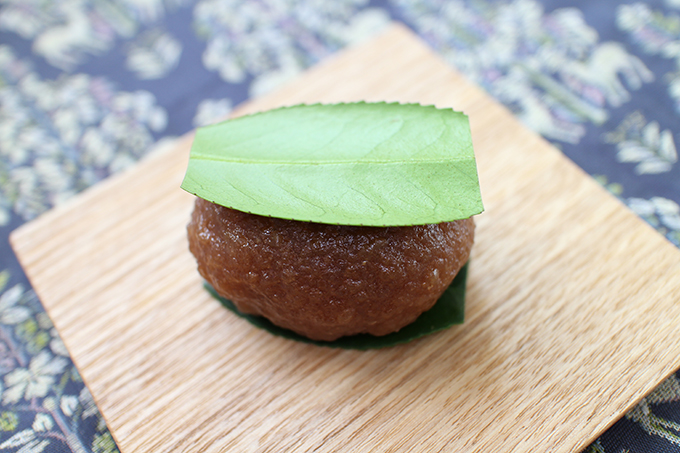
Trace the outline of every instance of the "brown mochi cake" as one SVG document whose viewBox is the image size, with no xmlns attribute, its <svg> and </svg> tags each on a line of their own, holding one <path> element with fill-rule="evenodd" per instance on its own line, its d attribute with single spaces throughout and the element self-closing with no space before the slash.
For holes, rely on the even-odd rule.
<svg viewBox="0 0 680 453">
<path fill-rule="evenodd" d="M 197 260 L 199 272 L 218 294 L 232 301 L 242 313 L 264 316 L 273 323 L 314 340 L 331 341 L 343 336 L 364 333 L 380 336 L 395 332 L 416 320 L 419 315 L 432 307 L 468 259 L 473 242 L 475 225 L 472 218 L 436 224 L 395 227 L 372 227 L 323 224 L 259 216 L 228 208 L 197 198 L 188 230 L 189 249 Z"/>
</svg>

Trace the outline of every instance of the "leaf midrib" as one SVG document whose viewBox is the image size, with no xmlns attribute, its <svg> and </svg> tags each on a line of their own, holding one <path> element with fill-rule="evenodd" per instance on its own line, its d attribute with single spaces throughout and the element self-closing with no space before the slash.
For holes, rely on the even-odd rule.
<svg viewBox="0 0 680 453">
<path fill-rule="evenodd" d="M 472 160 L 474 158 L 470 157 L 443 159 L 418 159 L 390 160 L 357 159 L 337 160 L 333 159 L 320 161 L 316 160 L 272 160 L 245 158 L 227 158 L 213 155 L 193 153 L 192 158 L 196 160 L 205 160 L 230 163 L 252 164 L 291 165 L 325 165 L 362 164 L 367 163 L 371 164 L 392 165 L 401 165 L 430 163 L 443 164 L 457 162 L 463 162 Z"/>
</svg>

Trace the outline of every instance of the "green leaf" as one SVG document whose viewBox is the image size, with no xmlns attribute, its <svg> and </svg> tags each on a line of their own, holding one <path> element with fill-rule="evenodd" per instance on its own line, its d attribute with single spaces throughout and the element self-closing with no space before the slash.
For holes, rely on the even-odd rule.
<svg viewBox="0 0 680 453">
<path fill-rule="evenodd" d="M 204 283 L 206 290 L 227 308 L 257 327 L 266 330 L 274 335 L 297 341 L 335 348 L 363 350 L 384 348 L 402 344 L 464 322 L 465 295 L 468 263 L 459 272 L 450 285 L 432 308 L 422 314 L 411 324 L 394 333 L 383 336 L 375 336 L 367 334 L 360 334 L 341 338 L 337 340 L 328 342 L 312 340 L 289 330 L 275 325 L 264 317 L 241 313 L 230 300 L 220 296 L 208 283 Z"/>
<path fill-rule="evenodd" d="M 355 103 L 326 105 L 318 104 L 286 107 L 230 120 L 197 130 L 182 188 L 195 195 L 220 205 L 251 213 L 287 219 L 344 225 L 397 226 L 437 223 L 467 218 L 483 211 L 476 166 L 467 115 L 451 110 L 413 104 L 359 102 Z"/>
</svg>

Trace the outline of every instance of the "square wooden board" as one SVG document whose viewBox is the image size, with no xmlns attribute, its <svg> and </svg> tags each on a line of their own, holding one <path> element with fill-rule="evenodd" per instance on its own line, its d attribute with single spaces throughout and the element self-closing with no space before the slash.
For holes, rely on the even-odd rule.
<svg viewBox="0 0 680 453">
<path fill-rule="evenodd" d="M 332 57 L 281 90 L 241 107 L 239 114 L 302 102 L 359 100 L 417 102 L 462 110 L 470 116 L 486 213 L 477 217 L 477 232 L 470 271 L 465 324 L 403 346 L 367 352 L 328 349 L 273 337 L 225 310 L 205 292 L 186 243 L 185 231 L 193 198 L 179 189 L 192 137 L 186 137 L 176 146 L 154 153 L 129 172 L 114 177 L 14 232 L 11 241 L 32 283 L 65 342 L 123 452 L 234 451 L 534 451 L 569 452 L 584 447 L 680 365 L 680 251 L 635 216 L 548 143 L 521 125 L 508 111 L 456 73 L 407 29 L 397 24 L 376 39 Z"/>
</svg>

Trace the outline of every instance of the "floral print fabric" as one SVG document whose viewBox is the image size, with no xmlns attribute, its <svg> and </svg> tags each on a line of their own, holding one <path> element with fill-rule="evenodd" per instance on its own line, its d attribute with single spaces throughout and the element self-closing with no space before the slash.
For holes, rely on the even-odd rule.
<svg viewBox="0 0 680 453">
<path fill-rule="evenodd" d="M 549 140 L 674 244 L 680 247 L 680 171 L 676 143 L 680 136 L 680 0 L 582 2 L 574 0 L 310 0 L 64 0 L 57 2 L 0 0 L 0 229 L 3 237 L 0 267 L 0 452 L 115 452 L 117 447 L 58 335 L 30 287 L 6 240 L 11 230 L 114 173 L 131 166 L 156 145 L 223 116 L 244 99 L 270 91 L 337 50 L 370 37 L 395 20 L 405 22 L 443 58 L 509 108 L 526 125 Z M 680 451 L 680 383 L 673 375 L 586 450 L 593 452 Z"/>
</svg>

